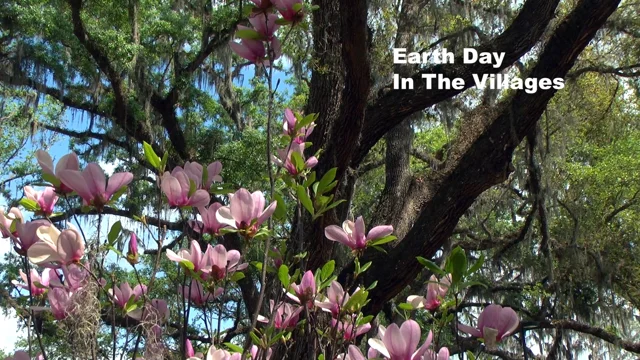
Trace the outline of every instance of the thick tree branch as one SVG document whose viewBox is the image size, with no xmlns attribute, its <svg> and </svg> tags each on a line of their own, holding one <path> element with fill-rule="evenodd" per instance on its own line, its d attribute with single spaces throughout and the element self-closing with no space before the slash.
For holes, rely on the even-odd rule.
<svg viewBox="0 0 640 360">
<path fill-rule="evenodd" d="M 484 109 L 476 113 L 466 124 L 467 134 L 453 146 L 442 174 L 433 174 L 426 188 L 427 198 L 420 214 L 413 227 L 396 247 L 389 250 L 388 255 L 379 255 L 369 251 L 361 258 L 361 262 L 374 261 L 365 277 L 365 286 L 377 280 L 379 285 L 370 292 L 371 301 L 365 310 L 370 314 L 377 314 L 386 302 L 390 300 L 410 282 L 423 269 L 414 256 L 419 255 L 430 258 L 439 250 L 452 233 L 459 219 L 480 194 L 490 187 L 506 180 L 512 170 L 511 159 L 515 148 L 534 127 L 555 91 L 551 89 L 531 94 L 519 90 L 511 99 L 506 99 L 494 109 Z M 548 78 L 564 77 L 582 51 L 618 5 L 620 0 L 582 0 L 558 27 L 545 48 L 530 76 L 534 78 L 550 77 Z M 340 279 L 346 282 L 353 269 L 352 265 L 343 270 Z"/>
<path fill-rule="evenodd" d="M 558 0 L 528 0 L 524 5 L 511 25 L 500 35 L 491 41 L 477 48 L 478 52 L 498 52 L 506 54 L 504 60 L 499 68 L 495 68 L 491 65 L 477 63 L 468 65 L 463 64 L 462 57 L 457 57 L 454 64 L 437 65 L 421 71 L 412 76 L 415 86 L 414 90 L 390 90 L 367 108 L 364 126 L 361 141 L 356 154 L 353 158 L 352 166 L 356 167 L 382 136 L 413 113 L 429 107 L 441 101 L 452 97 L 473 86 L 472 74 L 486 74 L 497 73 L 508 67 L 531 49 L 540 39 L 554 15 Z M 442 74 L 449 79 L 462 78 L 465 82 L 464 90 L 446 89 L 437 89 L 427 90 L 421 74 Z"/>
<path fill-rule="evenodd" d="M 566 319 L 564 320 L 558 320 L 534 322 L 525 322 L 521 325 L 527 327 L 527 329 L 560 329 L 571 330 L 590 335 L 612 344 L 632 353 L 640 354 L 640 342 L 634 342 L 624 339 L 619 336 L 601 328 L 578 322 L 573 320 Z"/>
</svg>

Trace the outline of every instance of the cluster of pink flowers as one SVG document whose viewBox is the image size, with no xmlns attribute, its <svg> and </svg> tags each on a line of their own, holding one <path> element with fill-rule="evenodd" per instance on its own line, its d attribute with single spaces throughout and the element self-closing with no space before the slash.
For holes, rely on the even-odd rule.
<svg viewBox="0 0 640 360">
<path fill-rule="evenodd" d="M 186 162 L 184 167 L 176 167 L 170 172 L 165 172 L 161 179 L 161 189 L 167 197 L 168 202 L 171 207 L 183 207 L 187 206 L 196 207 L 204 207 L 208 205 L 210 201 L 209 190 L 214 182 L 223 182 L 220 173 L 222 169 L 222 165 L 218 160 L 208 165 L 205 173 L 205 168 L 200 164 L 196 162 Z M 195 187 L 195 191 L 191 190 Z"/>
<path fill-rule="evenodd" d="M 440 305 L 448 290 L 451 283 L 451 276 L 450 274 L 446 276 L 439 282 L 435 275 L 431 275 L 427 289 L 427 294 L 426 298 L 422 296 L 415 295 L 411 295 L 407 298 L 407 302 L 415 309 L 420 309 L 425 308 L 430 311 L 434 311 L 439 308 Z"/>
<path fill-rule="evenodd" d="M 192 240 L 190 249 L 180 249 L 177 254 L 168 248 L 166 251 L 166 255 L 169 260 L 184 264 L 188 264 L 188 267 L 204 281 L 219 281 L 225 279 L 227 275 L 233 274 L 233 273 L 244 269 L 249 265 L 245 263 L 239 264 L 241 256 L 237 250 L 227 250 L 221 243 L 213 247 L 208 243 L 205 253 L 202 253 L 200 245 L 197 240 Z"/>
<path fill-rule="evenodd" d="M 276 165 L 281 167 L 287 171 L 290 176 L 297 177 L 302 171 L 316 167 L 318 160 L 315 155 L 305 159 L 304 151 L 306 147 L 306 139 L 312 132 L 315 126 L 313 122 L 308 125 L 300 127 L 298 126 L 298 119 L 291 109 L 287 108 L 285 111 L 285 117 L 283 123 L 283 135 L 289 139 L 289 144 L 284 148 L 276 150 L 278 156 L 272 156 L 272 159 Z M 297 157 L 299 159 L 297 163 L 294 159 Z"/>
<path fill-rule="evenodd" d="M 252 28 L 241 25 L 238 26 L 239 34 L 243 33 L 241 37 L 241 43 L 231 42 L 230 45 L 231 49 L 237 54 L 243 58 L 255 64 L 262 64 L 265 66 L 270 66 L 272 61 L 278 59 L 281 55 L 281 45 L 275 33 L 281 24 L 289 24 L 294 25 L 302 21 L 304 16 L 302 0 L 252 0 L 255 5 L 253 12 L 249 19 Z M 283 18 L 279 18 L 273 11 L 276 10 Z"/>
</svg>

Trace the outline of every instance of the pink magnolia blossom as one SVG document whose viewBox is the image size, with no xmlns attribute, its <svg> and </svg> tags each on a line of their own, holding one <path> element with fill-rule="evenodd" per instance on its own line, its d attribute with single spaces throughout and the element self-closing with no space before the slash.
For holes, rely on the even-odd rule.
<svg viewBox="0 0 640 360">
<path fill-rule="evenodd" d="M 39 296 L 43 294 L 48 290 L 44 288 L 49 286 L 50 277 L 56 277 L 55 270 L 51 269 L 44 269 L 41 277 L 35 269 L 31 269 L 30 273 L 31 287 L 28 286 L 29 280 L 26 274 L 21 270 L 19 272 L 22 279 L 24 283 L 19 283 L 15 280 L 12 281 L 13 284 L 19 287 L 30 291 L 33 296 Z M 43 287 L 36 286 L 36 284 L 39 284 Z M 52 276 L 52 272 L 54 273 Z"/>
<path fill-rule="evenodd" d="M 48 298 L 54 318 L 57 320 L 63 320 L 68 316 L 72 309 L 72 293 L 67 290 L 63 288 L 52 288 L 48 293 Z"/>
<path fill-rule="evenodd" d="M 299 285 L 295 283 L 291 284 L 291 288 L 295 294 L 287 293 L 287 296 L 299 304 L 307 304 L 307 308 L 312 308 L 314 304 L 314 300 L 316 295 L 316 283 L 314 275 L 312 271 L 308 270 L 304 274 Z"/>
<path fill-rule="evenodd" d="M 273 38 L 275 31 L 281 26 L 275 23 L 278 18 L 278 16 L 274 14 L 261 12 L 250 17 L 249 21 L 254 28 L 257 33 L 265 40 L 270 40 Z M 237 29 L 250 29 L 240 25 Z"/>
<path fill-rule="evenodd" d="M 221 287 L 216 288 L 213 294 L 203 288 L 202 284 L 198 281 L 193 280 L 190 285 L 183 286 L 179 285 L 178 290 L 179 294 L 184 298 L 188 300 L 195 306 L 202 307 L 208 302 L 212 301 L 223 293 L 224 289 Z"/>
<path fill-rule="evenodd" d="M 183 207 L 187 206 L 198 207 L 208 206 L 210 199 L 209 193 L 205 190 L 197 188 L 199 184 L 189 177 L 189 173 L 187 171 L 180 169 L 177 171 L 174 169 L 173 173 L 165 172 L 161 180 L 161 189 L 167 197 L 169 205 L 172 207 Z M 191 184 L 192 180 L 196 186 L 196 190 L 190 195 Z"/>
<path fill-rule="evenodd" d="M 147 290 L 146 285 L 138 284 L 132 289 L 128 283 L 124 282 L 117 287 L 114 286 L 112 289 L 108 289 L 108 293 L 112 296 L 115 304 L 121 308 L 125 310 L 127 302 L 128 302 L 132 296 L 134 301 L 138 300 Z"/>
<path fill-rule="evenodd" d="M 25 197 L 36 202 L 39 208 L 40 209 L 38 213 L 48 216 L 52 214 L 53 210 L 58 198 L 53 187 L 46 187 L 44 191 L 39 192 L 34 189 L 30 186 L 25 186 L 24 189 Z"/>
<path fill-rule="evenodd" d="M 19 208 L 14 207 L 9 210 L 9 213 L 5 214 L 3 209 L 0 209 L 0 231 L 3 238 L 11 237 L 18 235 L 17 228 L 17 223 L 24 223 L 24 218 Z M 11 229 L 15 220 L 15 225 L 13 232 Z"/>
<path fill-rule="evenodd" d="M 272 0 L 251 0 L 255 5 L 258 9 L 263 10 L 269 9 L 273 5 L 271 1 Z"/>
<path fill-rule="evenodd" d="M 304 155 L 304 150 L 305 146 L 304 143 L 297 143 L 293 142 L 289 147 L 277 150 L 278 156 L 271 156 L 275 164 L 285 169 L 292 176 L 297 176 L 301 172 L 306 169 L 310 169 L 316 166 L 318 162 L 317 158 L 314 155 L 305 160 Z M 294 153 L 299 154 L 302 161 L 304 161 L 302 169 L 298 169 L 294 163 L 293 159 Z"/>
<path fill-rule="evenodd" d="M 276 329 L 293 329 L 297 324 L 299 320 L 299 316 L 304 308 L 300 306 L 298 306 L 283 302 L 278 303 L 275 307 L 275 313 L 274 310 L 274 301 L 270 299 L 270 313 L 274 316 L 274 320 L 273 324 Z M 269 323 L 269 319 L 261 315 L 258 316 L 258 321 L 265 323 Z"/>
<path fill-rule="evenodd" d="M 434 350 L 428 349 L 425 354 L 422 360 L 448 360 L 450 356 L 450 353 L 447 347 L 442 347 L 437 354 L 436 354 Z"/>
<path fill-rule="evenodd" d="M 252 360 L 262 360 L 263 358 L 264 349 L 259 348 L 255 345 L 252 345 L 251 349 L 250 350 L 250 356 Z M 264 359 L 269 360 L 271 357 L 272 353 L 272 349 L 270 347 L 267 351 L 266 358 Z"/>
<path fill-rule="evenodd" d="M 375 338 L 369 339 L 368 344 L 386 358 L 390 360 L 421 360 L 424 354 L 427 350 L 432 340 L 432 332 L 430 331 L 425 342 L 418 348 L 419 340 L 420 342 L 421 332 L 418 323 L 412 320 L 406 320 L 399 328 L 395 323 L 388 326 L 381 340 Z"/>
<path fill-rule="evenodd" d="M 427 287 L 427 294 L 426 298 L 420 296 L 412 295 L 407 298 L 407 302 L 411 304 L 414 309 L 426 308 L 427 310 L 432 311 L 436 310 L 440 305 L 442 300 L 447 292 L 451 282 L 451 275 L 445 276 L 440 283 L 434 274 L 429 278 L 429 283 Z"/>
<path fill-rule="evenodd" d="M 136 309 L 128 313 L 127 315 L 136 320 L 141 321 L 154 323 L 161 324 L 168 321 L 170 313 L 169 312 L 168 306 L 166 301 L 162 299 L 153 299 L 149 302 L 147 302 L 146 306 L 142 309 Z M 161 336 L 161 328 L 159 327 L 153 331 L 157 331 Z"/>
<path fill-rule="evenodd" d="M 70 188 L 77 192 L 79 196 L 83 199 L 83 204 L 93 206 L 100 211 L 111 199 L 112 195 L 122 188 L 128 185 L 133 179 L 133 174 L 129 172 L 114 173 L 107 181 L 105 174 L 98 164 L 90 162 L 82 172 L 75 170 L 62 170 L 59 175 L 60 179 Z"/>
<path fill-rule="evenodd" d="M 207 178 L 204 180 L 204 169 L 202 165 L 196 162 L 186 162 L 183 168 L 178 166 L 171 171 L 172 176 L 177 177 L 177 173 L 183 172 L 187 175 L 189 179 L 194 181 L 197 189 L 209 190 L 209 189 L 214 182 L 222 182 L 222 178 L 220 175 L 222 168 L 221 162 L 217 161 L 207 165 Z"/>
<path fill-rule="evenodd" d="M 358 347 L 354 345 L 349 345 L 347 354 L 343 354 L 341 358 L 343 360 L 365 360 L 367 359 L 362 353 Z M 371 358 L 373 357 L 368 357 Z"/>
<path fill-rule="evenodd" d="M 226 224 L 219 222 L 216 216 L 217 211 L 223 206 L 219 203 L 214 203 L 206 207 L 199 207 L 198 211 L 203 221 L 194 220 L 190 220 L 189 223 L 193 230 L 199 233 L 207 233 L 215 236 L 219 235 L 219 230 L 227 226 Z"/>
<path fill-rule="evenodd" d="M 247 263 L 240 264 L 241 254 L 236 250 L 227 250 L 221 243 L 213 247 L 209 244 L 205 256 L 205 266 L 203 270 L 204 274 L 204 279 L 210 279 L 215 281 L 219 281 L 223 279 L 227 276 L 233 274 L 234 272 L 243 270 L 249 267 Z"/>
<path fill-rule="evenodd" d="M 77 155 L 73 152 L 70 153 L 62 157 L 57 164 L 54 172 L 53 160 L 49 154 L 42 150 L 38 150 L 36 153 L 37 160 L 41 167 L 44 174 L 48 175 L 48 181 L 51 181 L 55 188 L 56 192 L 63 194 L 67 194 L 73 191 L 60 176 L 61 172 L 65 170 L 70 170 L 79 171 L 79 161 Z"/>
<path fill-rule="evenodd" d="M 269 206 L 265 208 L 265 198 L 262 192 L 258 191 L 251 193 L 245 189 L 241 188 L 233 194 L 229 195 L 230 201 L 230 205 L 219 208 L 216 214 L 216 218 L 220 223 L 228 225 L 234 229 L 243 230 L 248 237 L 253 237 L 262 223 L 270 217 L 276 211 L 277 202 L 273 201 Z"/>
<path fill-rule="evenodd" d="M 66 229 L 62 231 L 58 230 L 54 225 L 39 227 L 36 231 L 36 236 L 40 239 L 28 249 L 27 254 L 30 261 L 39 265 L 55 263 L 66 265 L 78 262 L 84 254 L 85 247 L 84 242 L 79 232 L 73 228 Z"/>
<path fill-rule="evenodd" d="M 343 291 L 342 285 L 338 282 L 334 280 L 331 284 L 327 290 L 327 296 L 321 301 L 316 300 L 315 305 L 319 307 L 324 311 L 331 313 L 333 318 L 337 318 L 339 315 L 344 305 L 349 300 L 350 296 Z M 354 292 L 354 293 L 358 291 L 358 287 Z"/>
<path fill-rule="evenodd" d="M 50 288 L 63 288 L 70 292 L 74 292 L 80 289 L 86 285 L 87 281 L 93 281 L 88 271 L 90 268 L 90 263 L 85 263 L 84 265 L 76 264 L 64 265 L 60 266 L 64 277 L 64 285 L 60 280 L 57 270 L 50 274 Z M 100 278 L 100 286 L 106 286 L 106 280 Z"/>
<path fill-rule="evenodd" d="M 515 311 L 511 308 L 493 304 L 486 307 L 479 316 L 477 329 L 463 324 L 458 324 L 458 329 L 475 337 L 483 338 L 487 349 L 491 350 L 496 348 L 496 343 L 509 336 L 515 332 L 519 325 L 519 319 Z"/>
<path fill-rule="evenodd" d="M 139 261 L 138 244 L 137 240 L 137 236 L 136 234 L 132 232 L 130 236 L 130 240 L 128 246 L 128 250 L 126 258 L 128 262 L 132 265 L 136 265 Z"/>
<path fill-rule="evenodd" d="M 366 248 L 366 242 L 377 240 L 390 235 L 393 231 L 393 226 L 389 225 L 377 226 L 370 230 L 368 234 L 365 235 L 365 225 L 362 216 L 357 218 L 355 223 L 348 220 L 344 221 L 341 228 L 335 225 L 331 225 L 325 228 L 325 236 L 330 240 L 339 242 L 349 247 L 353 250 L 361 250 Z"/>
<path fill-rule="evenodd" d="M 16 223 L 17 236 L 16 241 L 16 248 L 21 255 L 26 255 L 30 247 L 34 244 L 39 241 L 37 233 L 38 228 L 51 225 L 49 221 L 42 219 L 40 220 L 36 220 L 25 223 L 19 222 Z"/>
<path fill-rule="evenodd" d="M 300 129 L 296 130 L 297 120 L 296 116 L 291 109 L 287 108 L 285 111 L 285 118 L 283 124 L 283 135 L 286 135 L 292 138 L 294 143 L 300 144 L 305 143 L 307 138 L 313 131 L 315 127 L 315 123 L 312 123 Z"/>
<path fill-rule="evenodd" d="M 337 328 L 338 334 L 341 334 L 344 339 L 348 341 L 354 340 L 359 336 L 366 333 L 371 329 L 371 325 L 368 323 L 358 326 L 354 327 L 353 321 L 349 320 L 341 321 L 337 321 L 334 317 L 331 320 L 331 326 Z"/>
<path fill-rule="evenodd" d="M 223 349 L 218 349 L 212 344 L 207 353 L 205 360 L 241 360 L 242 354 L 238 353 L 230 353 Z M 188 359 L 191 360 L 193 359 Z"/>
<path fill-rule="evenodd" d="M 297 4 L 301 4 L 298 7 L 302 5 L 302 0 L 271 0 L 284 19 L 294 24 L 299 22 L 303 19 L 304 15 L 303 11 L 301 9 L 295 10 Z"/>
<path fill-rule="evenodd" d="M 201 360 L 205 356 L 201 353 L 195 353 L 194 349 L 190 340 L 188 339 L 187 338 L 185 345 L 185 351 L 187 358 L 187 360 L 196 359 Z"/>
<path fill-rule="evenodd" d="M 265 66 L 270 66 L 270 59 L 267 53 L 267 49 L 263 41 L 251 39 L 242 39 L 240 43 L 230 41 L 230 47 L 236 54 L 252 63 L 258 64 L 262 64 Z M 272 53 L 273 60 L 278 59 L 281 55 L 281 45 L 279 41 L 275 36 L 269 42 Z"/>
<path fill-rule="evenodd" d="M 193 264 L 193 270 L 196 274 L 203 269 L 206 265 L 206 261 L 199 244 L 197 240 L 192 240 L 190 244 L 190 250 L 184 249 L 179 250 L 177 254 L 170 249 L 166 249 L 166 255 L 169 260 L 174 261 L 181 263 L 186 261 Z"/>
</svg>

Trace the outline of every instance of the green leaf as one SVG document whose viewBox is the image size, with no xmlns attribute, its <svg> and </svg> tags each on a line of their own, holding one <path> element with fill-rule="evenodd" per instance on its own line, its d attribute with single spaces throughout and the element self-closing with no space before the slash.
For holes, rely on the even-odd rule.
<svg viewBox="0 0 640 360">
<path fill-rule="evenodd" d="M 366 263 L 361 267 L 361 268 L 359 273 L 362 273 L 366 271 L 372 264 L 372 262 L 370 261 Z"/>
<path fill-rule="evenodd" d="M 419 263 L 425 267 L 430 271 L 435 274 L 439 275 L 439 277 L 446 275 L 445 271 L 444 271 L 437 265 L 431 261 L 425 258 L 418 256 L 417 259 Z"/>
<path fill-rule="evenodd" d="M 373 282 L 367 287 L 367 291 L 369 291 L 373 289 L 377 286 L 378 282 L 377 280 Z"/>
<path fill-rule="evenodd" d="M 191 179 L 189 179 L 189 190 L 188 197 L 191 197 L 196 191 L 197 190 L 195 181 Z"/>
<path fill-rule="evenodd" d="M 184 267 L 189 270 L 193 271 L 195 267 L 193 263 L 191 261 L 187 260 L 182 260 L 181 262 L 180 260 L 180 265 Z"/>
<path fill-rule="evenodd" d="M 168 159 L 168 151 L 165 151 L 165 152 L 163 155 L 160 166 L 160 172 L 164 172 Z"/>
<path fill-rule="evenodd" d="M 109 202 L 111 204 L 115 203 L 126 191 L 127 190 L 127 186 L 123 186 L 115 192 L 112 196 Z"/>
<path fill-rule="evenodd" d="M 315 182 L 316 178 L 316 173 L 314 170 L 313 173 L 312 171 L 302 185 L 306 188 L 307 188 L 313 184 Z"/>
<path fill-rule="evenodd" d="M 469 360 L 475 360 L 476 358 L 474 354 L 474 353 L 469 350 L 466 351 L 466 355 L 468 359 Z"/>
<path fill-rule="evenodd" d="M 151 165 L 152 166 L 157 169 L 160 170 L 161 160 L 155 152 L 152 146 L 146 142 L 143 142 L 143 147 L 145 158 Z"/>
<path fill-rule="evenodd" d="M 325 173 L 321 179 L 317 188 L 317 193 L 321 194 L 325 192 L 325 188 L 334 181 L 335 178 L 337 173 L 337 168 L 333 168 L 331 169 Z"/>
<path fill-rule="evenodd" d="M 257 335 L 253 332 L 252 333 L 251 331 L 250 336 L 254 345 L 259 346 L 261 345 L 261 342 Z"/>
<path fill-rule="evenodd" d="M 288 267 L 284 264 L 279 267 L 278 272 L 278 277 L 281 283 L 285 289 L 289 289 L 290 282 L 289 271 Z"/>
<path fill-rule="evenodd" d="M 262 38 L 260 34 L 256 31 L 252 29 L 240 29 L 242 30 L 237 30 L 235 33 L 235 37 L 241 39 L 245 39 L 258 40 Z"/>
<path fill-rule="evenodd" d="M 373 317 L 373 315 L 370 315 L 363 317 L 357 320 L 356 325 L 356 326 L 360 326 L 368 323 L 372 321 Z"/>
<path fill-rule="evenodd" d="M 368 296 L 368 291 L 364 290 L 365 289 L 361 289 L 352 295 L 344 306 L 345 310 L 349 313 L 354 313 L 360 310 L 364 306 Z"/>
<path fill-rule="evenodd" d="M 121 233 L 122 227 L 121 221 L 117 221 L 112 225 L 110 230 L 108 234 L 108 245 L 113 246 Z"/>
<path fill-rule="evenodd" d="M 109 246 L 108 244 L 107 249 L 111 251 L 112 251 L 118 255 L 119 256 L 124 257 L 124 256 L 119 250 L 112 246 Z"/>
<path fill-rule="evenodd" d="M 478 260 L 469 268 L 468 273 L 469 275 L 474 273 L 480 269 L 484 263 L 485 259 L 485 258 L 484 254 L 481 254 Z"/>
<path fill-rule="evenodd" d="M 274 212 L 274 216 L 276 219 L 283 220 L 286 218 L 286 205 L 284 200 L 280 194 L 275 192 L 274 197 L 277 202 L 276 208 Z"/>
<path fill-rule="evenodd" d="M 241 353 L 243 352 L 243 348 L 235 344 L 228 342 L 224 343 L 224 345 L 230 350 L 237 353 Z"/>
<path fill-rule="evenodd" d="M 233 273 L 230 280 L 233 282 L 237 282 L 245 278 L 245 274 L 242 272 L 238 271 L 238 272 Z"/>
<path fill-rule="evenodd" d="M 281 19 L 277 19 L 275 23 L 279 25 L 281 25 L 285 26 L 291 24 L 292 22 L 283 18 L 279 18 Z"/>
<path fill-rule="evenodd" d="M 292 7 L 293 11 L 298 12 L 302 10 L 303 8 L 303 4 L 301 3 L 294 3 Z"/>
<path fill-rule="evenodd" d="M 448 258 L 447 262 L 451 264 L 452 283 L 459 283 L 466 273 L 467 269 L 467 258 L 465 253 L 463 249 L 458 245 L 451 253 Z"/>
<path fill-rule="evenodd" d="M 406 310 L 410 311 L 415 309 L 414 308 L 411 304 L 407 303 L 401 303 L 397 305 L 399 309 Z"/>
<path fill-rule="evenodd" d="M 26 210 L 33 212 L 40 210 L 40 207 L 38 203 L 34 200 L 26 198 L 22 198 L 21 200 L 20 198 L 19 204 L 23 206 Z"/>
<path fill-rule="evenodd" d="M 303 206 L 311 215 L 315 215 L 315 211 L 312 202 L 307 193 L 306 188 L 300 185 L 298 185 L 296 189 L 297 195 L 299 200 Z"/>
<path fill-rule="evenodd" d="M 335 267 L 335 262 L 334 260 L 330 260 L 322 267 L 321 274 L 321 279 L 323 280 L 328 278 L 333 274 Z"/>
<path fill-rule="evenodd" d="M 341 199 L 332 203 L 323 210 L 326 211 L 331 209 L 334 208 L 344 202 L 346 202 L 346 200 L 345 199 Z"/>
<path fill-rule="evenodd" d="M 135 295 L 131 295 L 126 304 L 125 305 L 125 312 L 128 313 L 134 310 L 138 307 L 135 299 Z"/>
<path fill-rule="evenodd" d="M 301 154 L 295 151 L 291 151 L 291 160 L 294 166 L 298 173 L 305 169 L 305 162 Z"/>
<path fill-rule="evenodd" d="M 397 237 L 393 235 L 389 235 L 384 237 L 367 243 L 367 246 L 378 246 L 393 241 L 397 239 Z"/>
<path fill-rule="evenodd" d="M 58 186 L 61 184 L 60 180 L 55 177 L 55 176 L 51 174 L 43 173 L 42 176 L 43 179 L 48 182 L 54 185 L 54 186 Z"/>
</svg>

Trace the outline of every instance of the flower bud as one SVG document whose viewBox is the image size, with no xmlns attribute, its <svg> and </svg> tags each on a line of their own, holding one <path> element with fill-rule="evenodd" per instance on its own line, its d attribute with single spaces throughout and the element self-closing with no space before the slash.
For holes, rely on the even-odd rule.
<svg viewBox="0 0 640 360">
<path fill-rule="evenodd" d="M 139 261 L 138 248 L 137 237 L 135 233 L 131 233 L 131 236 L 129 244 L 127 256 L 127 261 L 132 265 L 136 265 Z"/>
</svg>

